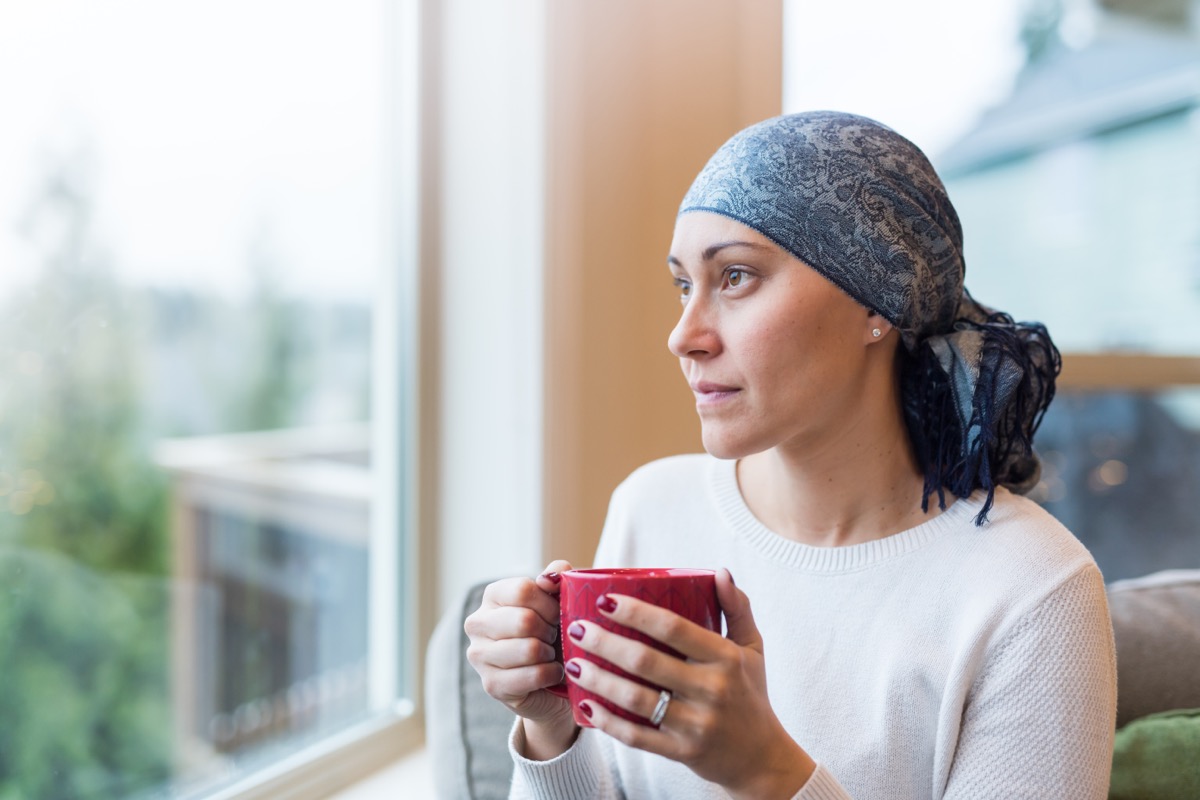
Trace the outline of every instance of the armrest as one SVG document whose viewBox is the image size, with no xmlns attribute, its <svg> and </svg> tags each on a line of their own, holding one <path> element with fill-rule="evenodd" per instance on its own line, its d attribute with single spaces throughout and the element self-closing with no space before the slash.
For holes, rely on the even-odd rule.
<svg viewBox="0 0 1200 800">
<path fill-rule="evenodd" d="M 514 768 L 506 745 L 514 717 L 508 709 L 485 693 L 477 674 L 466 659 L 467 637 L 462 628 L 465 618 L 479 607 L 486 582 L 469 589 L 460 605 L 451 609 L 440 621 L 430 641 L 426 655 L 426 734 L 437 795 L 440 800 L 505 800 L 508 796 Z"/>
<path fill-rule="evenodd" d="M 1107 589 L 1113 623 L 1118 665 L 1118 727 L 1149 714 L 1185 708 L 1200 708 L 1200 640 L 1200 569 L 1158 572 L 1144 577 L 1114 582 Z"/>
</svg>

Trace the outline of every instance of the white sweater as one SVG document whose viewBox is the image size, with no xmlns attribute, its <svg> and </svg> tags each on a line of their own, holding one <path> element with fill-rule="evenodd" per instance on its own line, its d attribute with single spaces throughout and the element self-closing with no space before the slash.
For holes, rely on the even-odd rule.
<svg viewBox="0 0 1200 800">
<path fill-rule="evenodd" d="M 830 549 L 801 545 L 770 532 L 750 513 L 737 486 L 735 463 L 697 454 L 664 459 L 638 469 L 614 492 L 595 565 L 728 568 L 749 597 L 765 646 L 768 687 L 773 709 L 791 735 L 819 764 L 797 799 L 1005 798 L 1103 799 L 1107 794 L 1115 720 L 1116 684 L 1114 645 L 1101 574 L 1087 551 L 1062 525 L 1034 503 L 1001 489 L 982 529 L 973 525 L 984 493 L 956 502 L 938 517 L 915 528 L 865 544 Z M 725 794 L 678 763 L 627 747 L 594 730 L 584 730 L 570 750 L 552 761 L 534 762 L 519 756 L 521 728 L 517 725 L 510 743 L 516 768 L 511 797 L 565 800 L 572 798 L 724 798 Z"/>
</svg>

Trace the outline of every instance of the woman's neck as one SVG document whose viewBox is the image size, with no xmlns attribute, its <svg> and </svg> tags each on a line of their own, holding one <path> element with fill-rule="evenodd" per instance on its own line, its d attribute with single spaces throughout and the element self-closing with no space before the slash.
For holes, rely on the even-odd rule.
<svg viewBox="0 0 1200 800">
<path fill-rule="evenodd" d="M 912 528 L 940 514 L 937 504 L 931 502 L 928 514 L 920 509 L 924 479 L 914 456 L 898 404 L 888 404 L 896 413 L 864 413 L 851 424 L 837 427 L 843 432 L 837 437 L 819 442 L 789 443 L 740 459 L 737 469 L 738 485 L 749 508 L 765 526 L 783 537 L 814 546 L 844 546 L 875 540 Z"/>
</svg>

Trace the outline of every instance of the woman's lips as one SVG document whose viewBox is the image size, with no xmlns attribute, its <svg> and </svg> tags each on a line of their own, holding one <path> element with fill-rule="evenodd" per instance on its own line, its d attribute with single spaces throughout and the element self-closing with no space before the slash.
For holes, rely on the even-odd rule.
<svg viewBox="0 0 1200 800">
<path fill-rule="evenodd" d="M 740 392 L 738 387 L 705 382 L 691 384 L 698 405 L 715 405 L 727 401 Z"/>
</svg>

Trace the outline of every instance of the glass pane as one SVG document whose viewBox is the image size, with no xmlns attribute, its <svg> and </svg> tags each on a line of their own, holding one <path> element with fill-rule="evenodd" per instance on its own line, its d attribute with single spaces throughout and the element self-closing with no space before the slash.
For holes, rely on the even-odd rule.
<svg viewBox="0 0 1200 800">
<path fill-rule="evenodd" d="M 384 6 L 372 0 L 316 5 L 263 0 L 190 2 L 49 0 L 0 6 L 0 375 L 0 799 L 151 797 L 219 785 L 368 715 L 368 571 L 371 498 L 371 329 L 383 244 Z"/>
<path fill-rule="evenodd" d="M 968 288 L 983 303 L 1006 310 L 1017 318 L 1043 321 L 1063 351 L 1134 350 L 1161 353 L 1200 354 L 1200 338 L 1178 320 L 1200 316 L 1200 111 L 1187 109 L 1173 113 L 1149 116 L 1125 127 L 1093 134 L 1004 161 L 954 170 L 945 181 L 964 225 Z M 1001 133 L 991 131 L 986 117 L 977 135 Z"/>
<path fill-rule="evenodd" d="M 1037 447 L 1043 458 L 1043 478 L 1031 495 L 1073 531 L 1094 555 L 1107 581 L 1133 577 L 1164 569 L 1200 568 L 1200 517 L 1197 513 L 1196 487 L 1200 485 L 1200 388 L 1148 393 L 1062 393 L 1054 400 L 1037 435 Z"/>
</svg>

